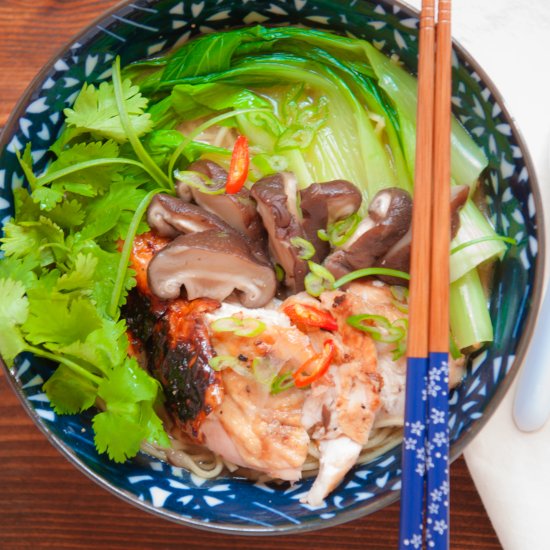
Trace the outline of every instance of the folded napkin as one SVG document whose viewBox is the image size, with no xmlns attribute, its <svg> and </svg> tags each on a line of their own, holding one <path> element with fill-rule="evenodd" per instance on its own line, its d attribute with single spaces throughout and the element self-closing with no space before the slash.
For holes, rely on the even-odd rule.
<svg viewBox="0 0 550 550">
<path fill-rule="evenodd" d="M 547 222 L 547 243 L 550 243 L 550 91 L 550 2 L 546 0 L 532 0 L 526 3 L 521 0 L 461 0 L 453 3 L 453 35 L 473 56 L 497 86 L 524 137 L 533 159 L 539 180 Z M 548 527 L 550 523 L 550 422 L 538 432 L 530 434 L 520 432 L 513 423 L 512 412 L 516 381 L 488 423 L 468 447 L 464 454 L 471 474 L 502 545 L 505 550 L 549 550 Z M 415 8 L 420 8 L 420 0 L 408 0 Z M 547 275 L 550 258 L 546 258 Z"/>
<path fill-rule="evenodd" d="M 540 431 L 529 434 L 520 432 L 515 426 L 512 420 L 512 412 L 514 393 L 514 387 L 508 393 L 489 423 L 467 448 L 465 454 L 468 467 L 504 550 L 548 550 L 550 546 L 548 531 L 550 507 L 550 422 Z"/>
</svg>

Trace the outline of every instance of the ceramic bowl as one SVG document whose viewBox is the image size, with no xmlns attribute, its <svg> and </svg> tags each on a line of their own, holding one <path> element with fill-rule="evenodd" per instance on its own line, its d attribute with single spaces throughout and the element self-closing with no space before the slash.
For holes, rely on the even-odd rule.
<svg viewBox="0 0 550 550">
<path fill-rule="evenodd" d="M 121 55 L 123 64 L 149 56 L 195 35 L 242 25 L 263 24 L 299 24 L 343 33 L 349 32 L 372 41 L 389 54 L 395 53 L 412 71 L 416 70 L 418 14 L 399 3 L 388 0 L 269 0 L 135 0 L 119 6 L 84 31 L 44 68 L 17 106 L 0 141 L 0 219 L 7 219 L 12 211 L 12 189 L 22 184 L 23 178 L 14 153 L 30 141 L 39 167 L 47 160 L 46 152 L 60 130 L 63 109 L 73 102 L 84 81 L 97 82 L 109 77 L 114 55 Z M 174 521 L 201 528 L 237 533 L 266 534 L 303 531 L 330 526 L 369 514 L 398 499 L 400 488 L 400 447 L 389 451 L 367 465 L 355 467 L 320 509 L 301 504 L 299 499 L 308 489 L 312 480 L 279 487 L 226 477 L 209 482 L 143 454 L 124 464 L 114 464 L 94 449 L 90 415 L 60 416 L 53 412 L 41 387 L 51 372 L 49 364 L 26 355 L 7 376 L 23 405 L 52 443 L 76 466 L 102 486 L 136 506 Z M 540 300 L 542 260 L 541 203 L 528 153 L 496 90 L 474 61 L 456 44 L 453 57 L 453 111 L 490 158 L 485 183 L 491 219 L 499 232 L 514 237 L 519 242 L 497 267 L 490 308 L 495 330 L 495 343 L 471 359 L 465 381 L 451 394 L 450 435 L 453 459 L 457 457 L 498 406 L 518 367 L 527 345 L 535 311 Z"/>
</svg>

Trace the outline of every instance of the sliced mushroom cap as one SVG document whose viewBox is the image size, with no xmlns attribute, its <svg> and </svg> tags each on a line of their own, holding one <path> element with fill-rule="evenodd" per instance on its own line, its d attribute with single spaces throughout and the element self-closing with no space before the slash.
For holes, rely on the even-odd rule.
<svg viewBox="0 0 550 550">
<path fill-rule="evenodd" d="M 212 229 L 224 230 L 228 227 L 223 220 L 199 207 L 185 202 L 178 198 L 162 193 L 154 196 L 149 206 L 147 213 L 147 221 L 151 228 L 162 236 L 171 237 L 175 237 L 182 233 L 194 233 Z"/>
<path fill-rule="evenodd" d="M 330 271 L 335 278 L 338 279 L 349 273 L 354 270 L 347 261 L 346 253 L 343 249 L 338 249 L 333 252 L 327 256 L 323 263 L 324 267 L 329 271 Z"/>
<path fill-rule="evenodd" d="M 300 205 L 303 217 L 302 225 L 308 239 L 313 245 L 316 251 L 315 261 L 319 263 L 326 257 L 330 249 L 330 244 L 318 238 L 318 231 L 325 228 L 330 224 L 348 217 L 357 212 L 360 207 L 362 200 L 361 193 L 353 184 L 345 180 L 335 180 L 329 182 L 312 184 L 300 192 Z"/>
<path fill-rule="evenodd" d="M 181 287 L 184 286 L 189 300 L 201 297 L 206 297 L 222 301 L 236 291 L 241 303 L 247 307 L 262 307 L 274 297 L 276 289 L 276 277 L 272 268 L 257 261 L 251 253 L 247 243 L 242 239 L 236 238 L 235 234 L 217 230 L 209 230 L 203 232 L 179 236 L 155 256 L 148 266 L 148 280 L 151 291 L 161 299 L 174 299 L 180 295 Z"/>
<path fill-rule="evenodd" d="M 410 268 L 410 258 L 412 234 L 411 228 L 397 243 L 395 243 L 385 255 L 376 262 L 376 266 L 386 268 L 402 271 L 409 274 Z M 404 279 L 390 276 L 381 276 L 378 278 L 389 284 L 408 286 L 408 282 Z"/>
<path fill-rule="evenodd" d="M 410 272 L 410 259 L 412 235 L 411 229 L 381 258 L 376 262 L 376 266 L 394 269 L 406 272 Z M 467 200 L 470 188 L 466 185 L 451 187 L 451 238 L 454 238 L 458 230 L 460 223 L 459 214 L 460 210 Z M 389 284 L 395 284 L 404 285 L 407 283 L 403 279 L 384 276 L 380 278 Z"/>
<path fill-rule="evenodd" d="M 270 253 L 276 263 L 282 267 L 285 273 L 285 285 L 294 293 L 304 290 L 304 279 L 308 269 L 307 262 L 298 257 L 298 248 L 290 242 L 294 237 L 307 238 L 300 224 L 296 200 L 296 178 L 292 173 L 282 172 L 258 180 L 252 187 L 251 195 L 256 201 L 258 210 L 268 234 L 268 240 Z"/>
<path fill-rule="evenodd" d="M 191 188 L 190 192 L 195 202 L 204 209 L 217 215 L 232 227 L 254 241 L 259 241 L 264 247 L 266 235 L 256 208 L 255 203 L 250 196 L 249 190 L 244 186 L 239 192 L 232 194 L 210 194 L 202 192 L 196 188 Z M 207 160 L 200 160 L 191 164 L 188 169 L 205 175 L 212 181 L 212 190 L 218 190 L 225 187 L 227 179 L 227 173 L 225 169 L 213 161 Z M 178 193 L 180 192 L 178 183 Z"/>
<path fill-rule="evenodd" d="M 412 201 L 409 193 L 397 188 L 388 188 L 377 193 L 369 206 L 368 212 L 369 216 L 360 222 L 354 233 L 342 247 L 331 254 L 325 261 L 325 266 L 336 276 L 341 276 L 344 272 L 370 267 L 392 247 L 408 230 L 410 226 L 412 213 Z"/>
<path fill-rule="evenodd" d="M 215 214 L 207 211 L 199 206 L 187 203 L 180 199 L 166 194 L 158 194 L 153 198 L 147 212 L 147 222 L 159 235 L 174 238 L 181 234 L 195 233 L 214 229 L 234 234 L 236 238 L 245 241 L 259 262 L 269 265 L 269 260 L 261 241 L 249 239 L 236 230 Z"/>
</svg>

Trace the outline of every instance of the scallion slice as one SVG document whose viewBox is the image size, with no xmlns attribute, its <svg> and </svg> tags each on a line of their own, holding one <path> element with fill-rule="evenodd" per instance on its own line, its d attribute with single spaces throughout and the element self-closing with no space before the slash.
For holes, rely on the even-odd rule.
<svg viewBox="0 0 550 550">
<path fill-rule="evenodd" d="M 219 195 L 225 193 L 225 187 L 218 188 L 214 182 L 204 174 L 193 171 L 181 171 L 176 169 L 174 172 L 174 178 L 177 180 L 182 182 L 191 187 L 195 188 L 201 192 L 210 195 Z"/>
<path fill-rule="evenodd" d="M 278 375 L 273 379 L 270 392 L 272 395 L 276 395 L 295 386 L 293 378 L 291 372 L 287 372 L 282 374 Z"/>
<path fill-rule="evenodd" d="M 334 282 L 333 287 L 338 288 L 357 279 L 370 276 L 387 276 L 401 278 L 405 280 L 410 280 L 410 276 L 408 273 L 398 270 L 386 268 L 374 267 L 357 270 L 347 274 Z"/>
<path fill-rule="evenodd" d="M 329 225 L 327 229 L 328 239 L 331 244 L 336 247 L 341 246 L 347 242 L 347 241 L 352 235 L 360 222 L 361 218 L 358 214 L 354 214 L 349 217 Z"/>
<path fill-rule="evenodd" d="M 223 370 L 226 368 L 232 368 L 240 362 L 236 357 L 228 355 L 219 355 L 214 357 L 209 360 L 209 364 L 212 369 L 218 372 Z"/>
<path fill-rule="evenodd" d="M 218 319 L 211 323 L 210 327 L 215 332 L 233 332 L 236 336 L 249 337 L 255 337 L 262 333 L 266 328 L 266 324 L 257 319 L 251 318 L 245 318 L 243 319 L 233 316 Z"/>
<path fill-rule="evenodd" d="M 333 289 L 335 279 L 331 272 L 324 267 L 312 261 L 308 261 L 308 264 L 310 271 L 306 276 L 304 280 L 304 284 L 307 292 L 312 296 L 317 297 L 324 291 Z"/>
<path fill-rule="evenodd" d="M 289 240 L 292 246 L 298 249 L 298 257 L 303 260 L 310 260 L 315 254 L 315 249 L 312 243 L 304 238 L 298 237 L 294 237 Z"/>
<path fill-rule="evenodd" d="M 450 254 L 452 255 L 459 252 L 464 249 L 471 246 L 484 242 L 489 241 L 502 241 L 507 243 L 513 246 L 517 246 L 517 241 L 513 238 L 505 236 L 497 235 L 486 235 L 460 244 L 456 246 L 451 250 Z"/>
</svg>

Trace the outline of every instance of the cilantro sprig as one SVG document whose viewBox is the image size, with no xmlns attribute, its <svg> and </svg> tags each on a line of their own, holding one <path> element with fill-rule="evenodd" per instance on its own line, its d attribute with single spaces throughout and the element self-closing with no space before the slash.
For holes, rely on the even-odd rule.
<svg viewBox="0 0 550 550">
<path fill-rule="evenodd" d="M 142 218 L 153 195 L 169 186 L 169 178 L 152 159 L 139 140 L 152 131 L 153 125 L 147 110 L 147 100 L 129 80 L 121 80 L 119 60 L 113 66 L 113 83 L 104 82 L 97 87 L 85 83 L 72 108 L 65 110 L 65 130 L 51 149 L 54 159 L 42 174 L 35 173 L 30 145 L 17 155 L 29 186 L 14 191 L 15 216 L 5 224 L 0 247 L 4 256 L 0 263 L 0 353 L 9 366 L 13 366 L 19 354 L 28 352 L 51 361 L 58 366 L 43 387 L 58 414 L 73 414 L 98 406 L 93 422 L 96 448 L 118 462 L 136 455 L 143 440 L 169 446 L 169 441 L 154 406 L 162 399 L 162 387 L 129 356 L 125 322 L 120 319 L 120 309 L 135 281 L 128 265 L 134 234 L 147 228 Z"/>
</svg>

